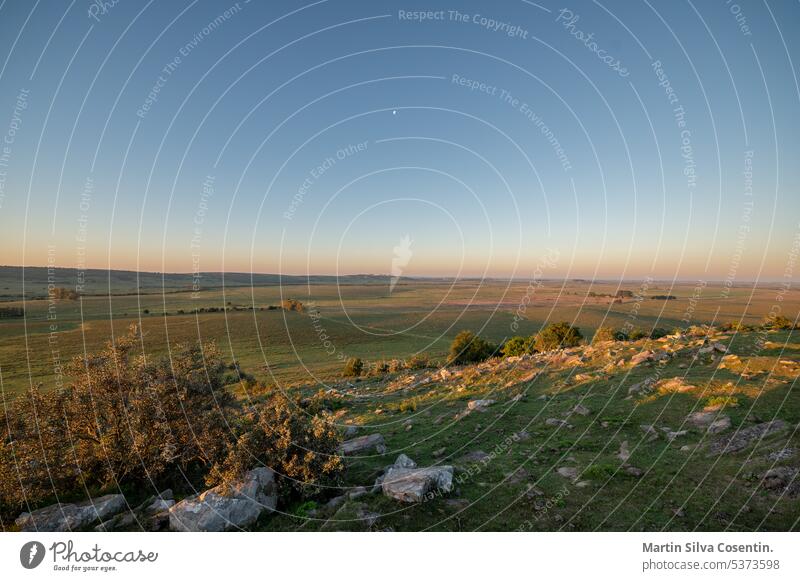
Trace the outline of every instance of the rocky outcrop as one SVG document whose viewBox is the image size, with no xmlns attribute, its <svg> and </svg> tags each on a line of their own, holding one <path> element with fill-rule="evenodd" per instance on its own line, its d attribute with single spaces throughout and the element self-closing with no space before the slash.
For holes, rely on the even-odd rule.
<svg viewBox="0 0 800 581">
<path fill-rule="evenodd" d="M 169 528 L 174 531 L 203 532 L 214 532 L 239 529 L 252 525 L 264 511 L 276 509 L 277 503 L 277 490 L 274 471 L 265 467 L 260 467 L 248 472 L 241 478 L 230 484 L 223 484 L 199 494 L 182 500 L 169 509 Z"/>
<path fill-rule="evenodd" d="M 415 463 L 402 454 L 397 463 L 388 468 L 381 481 L 381 488 L 385 496 L 408 503 L 420 503 L 432 494 L 447 493 L 452 490 L 453 466 L 437 466 L 417 468 Z"/>
<path fill-rule="evenodd" d="M 338 453 L 342 455 L 351 455 L 373 451 L 373 450 L 379 454 L 385 453 L 386 448 L 384 439 L 382 435 L 377 433 L 363 436 L 342 442 L 338 448 Z"/>
<path fill-rule="evenodd" d="M 104 496 L 73 504 L 55 504 L 29 513 L 24 511 L 15 521 L 16 525 L 23 531 L 56 532 L 64 532 L 80 530 L 99 520 L 106 519 L 124 510 L 127 506 L 124 496 L 120 494 L 110 494 Z"/>
<path fill-rule="evenodd" d="M 726 453 L 734 453 L 742 450 L 746 448 L 752 443 L 784 430 L 788 426 L 781 420 L 771 420 L 773 421 L 761 423 L 738 431 L 732 434 L 718 439 L 710 443 L 708 449 L 709 456 L 714 456 Z"/>
<path fill-rule="evenodd" d="M 131 510 L 124 511 L 101 523 L 94 528 L 99 532 L 134 529 L 139 530 L 159 531 L 168 528 L 169 520 L 169 509 L 175 504 L 172 491 L 168 489 L 157 496 L 152 496 L 135 508 Z"/>
</svg>

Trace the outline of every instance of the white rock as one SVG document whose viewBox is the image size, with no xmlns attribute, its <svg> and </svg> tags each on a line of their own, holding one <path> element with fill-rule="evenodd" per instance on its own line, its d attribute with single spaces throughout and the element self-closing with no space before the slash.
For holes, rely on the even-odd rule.
<svg viewBox="0 0 800 581">
<path fill-rule="evenodd" d="M 254 523 L 265 510 L 274 510 L 277 505 L 277 490 L 274 471 L 265 467 L 260 467 L 248 472 L 241 478 L 228 485 L 223 484 L 181 501 L 170 508 L 169 513 L 170 530 L 193 532 L 216 532 L 246 527 Z"/>
</svg>

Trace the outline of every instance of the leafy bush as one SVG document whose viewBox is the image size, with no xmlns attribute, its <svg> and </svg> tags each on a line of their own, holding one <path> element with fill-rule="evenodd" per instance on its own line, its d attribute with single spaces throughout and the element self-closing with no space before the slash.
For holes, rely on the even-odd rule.
<svg viewBox="0 0 800 581">
<path fill-rule="evenodd" d="M 618 340 L 615 329 L 611 327 L 607 326 L 602 326 L 597 329 L 591 343 L 597 343 L 607 341 L 614 341 Z"/>
<path fill-rule="evenodd" d="M 628 335 L 628 339 L 631 341 L 635 341 L 649 337 L 647 333 L 641 329 L 632 329 Z"/>
<path fill-rule="evenodd" d="M 550 323 L 542 329 L 536 336 L 535 341 L 535 346 L 538 351 L 548 351 L 565 347 L 571 347 L 579 345 L 583 339 L 579 329 L 566 322 Z"/>
<path fill-rule="evenodd" d="M 764 328 L 784 330 L 790 330 L 795 328 L 794 322 L 790 319 L 784 316 L 780 315 L 774 316 L 769 316 L 765 318 L 762 325 Z"/>
<path fill-rule="evenodd" d="M 493 355 L 496 350 L 496 346 L 480 338 L 470 331 L 461 331 L 455 338 L 451 344 L 449 353 L 448 362 L 452 364 L 463 364 L 483 361 Z"/>
<path fill-rule="evenodd" d="M 0 504 L 6 507 L 34 504 L 52 495 L 63 495 L 89 487 L 103 488 L 116 483 L 143 483 L 176 477 L 192 467 L 210 466 L 221 457 L 227 432 L 226 417 L 233 399 L 223 388 L 223 366 L 218 350 L 212 345 L 180 347 L 173 352 L 170 360 L 150 360 L 134 355 L 133 350 L 139 343 L 139 336 L 133 326 L 129 334 L 97 354 L 75 359 L 66 371 L 76 379 L 69 387 L 45 394 L 35 388 L 17 398 L 0 419 Z"/>
<path fill-rule="evenodd" d="M 534 345 L 535 338 L 533 336 L 527 337 L 519 336 L 515 336 L 506 341 L 501 348 L 501 353 L 506 357 L 519 356 L 528 354 L 532 354 L 536 352 Z"/>
<path fill-rule="evenodd" d="M 670 334 L 666 329 L 656 327 L 651 330 L 650 335 L 650 339 L 659 339 L 664 337 Z"/>
<path fill-rule="evenodd" d="M 343 461 L 336 451 L 341 437 L 327 413 L 321 413 L 317 402 L 313 399 L 301 407 L 300 399 L 291 399 L 279 390 L 263 406 L 250 410 L 238 419 L 234 428 L 237 437 L 232 441 L 228 440 L 224 459 L 212 468 L 206 480 L 209 485 L 230 481 L 257 465 L 269 466 L 279 475 L 283 494 L 287 495 L 291 492 L 305 492 L 316 485 L 335 482 L 343 469 Z"/>
<path fill-rule="evenodd" d="M 361 375 L 365 366 L 363 362 L 360 358 L 354 357 L 348 359 L 345 364 L 343 372 L 345 376 L 352 377 L 356 377 Z"/>
<path fill-rule="evenodd" d="M 433 363 L 428 355 L 420 353 L 414 355 L 407 360 L 406 365 L 407 368 L 413 370 L 423 369 L 427 368 L 434 367 Z"/>
<path fill-rule="evenodd" d="M 294 299 L 285 299 L 281 301 L 281 308 L 287 311 L 293 311 L 302 313 L 305 312 L 305 307 L 301 301 Z"/>
</svg>

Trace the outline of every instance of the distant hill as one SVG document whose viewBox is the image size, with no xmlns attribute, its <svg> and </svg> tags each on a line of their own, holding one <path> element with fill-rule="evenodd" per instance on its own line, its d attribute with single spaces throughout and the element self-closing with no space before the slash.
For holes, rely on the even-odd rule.
<svg viewBox="0 0 800 581">
<path fill-rule="evenodd" d="M 88 269 L 83 272 L 83 295 L 116 295 L 140 293 L 184 292 L 193 290 L 193 273 L 167 273 L 96 269 Z M 265 286 L 311 284 L 389 284 L 389 276 L 363 274 L 342 276 L 320 275 L 303 276 L 274 274 L 202 272 L 198 277 L 201 290 L 231 287 Z M 42 298 L 47 295 L 48 279 L 48 267 L 0 266 L 0 301 L 18 300 L 23 297 L 23 277 L 26 299 Z M 56 268 L 51 271 L 54 286 L 74 290 L 79 281 L 79 270 L 72 268 Z"/>
</svg>

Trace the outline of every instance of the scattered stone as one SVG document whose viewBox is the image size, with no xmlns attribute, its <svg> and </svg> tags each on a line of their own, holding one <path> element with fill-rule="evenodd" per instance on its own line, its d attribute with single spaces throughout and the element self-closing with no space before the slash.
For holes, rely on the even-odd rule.
<svg viewBox="0 0 800 581">
<path fill-rule="evenodd" d="M 131 510 L 124 511 L 101 523 L 95 527 L 95 531 L 101 532 L 108 531 L 122 530 L 134 527 L 141 528 L 145 524 L 149 524 L 149 530 L 162 530 L 168 526 L 168 511 L 175 503 L 171 489 L 168 489 L 156 496 L 151 496 L 137 507 Z M 166 516 L 166 523 L 161 522 Z"/>
<path fill-rule="evenodd" d="M 368 490 L 364 487 L 360 487 L 355 488 L 349 492 L 348 497 L 351 501 L 365 495 L 368 494 Z"/>
<path fill-rule="evenodd" d="M 387 472 L 382 483 L 383 495 L 403 502 L 412 503 L 422 502 L 430 493 L 446 493 L 452 490 L 453 466 L 434 466 L 422 468 L 413 468 L 391 467 Z"/>
<path fill-rule="evenodd" d="M 724 415 L 719 417 L 710 424 L 707 430 L 708 434 L 717 434 L 722 432 L 730 428 L 732 424 L 730 417 Z"/>
<path fill-rule="evenodd" d="M 658 391 L 663 394 L 672 393 L 685 393 L 693 391 L 697 389 L 697 387 L 687 383 L 680 377 L 672 377 L 674 378 L 662 380 L 656 383 L 655 386 Z"/>
<path fill-rule="evenodd" d="M 627 439 L 621 443 L 619 451 L 616 456 L 616 457 L 625 462 L 629 459 L 631 454 L 629 449 L 629 445 Z"/>
<path fill-rule="evenodd" d="M 758 424 L 740 430 L 731 435 L 720 438 L 710 444 L 708 448 L 709 455 L 713 456 L 725 453 L 734 453 L 742 450 L 748 447 L 751 443 L 781 431 L 787 427 L 785 423 L 781 420 L 775 420 Z"/>
<path fill-rule="evenodd" d="M 626 473 L 631 476 L 638 477 L 636 478 L 643 476 L 644 472 L 644 471 L 636 467 L 632 466 L 626 466 L 624 469 L 625 473 Z"/>
<path fill-rule="evenodd" d="M 443 447 L 432 453 L 433 457 L 437 458 L 442 456 L 446 453 L 446 449 L 447 448 Z"/>
<path fill-rule="evenodd" d="M 573 409 L 571 413 L 578 414 L 582 416 L 586 416 L 590 414 L 591 414 L 591 410 L 590 410 L 586 407 L 580 404 L 577 404 Z"/>
<path fill-rule="evenodd" d="M 796 450 L 792 448 L 783 448 L 773 452 L 768 455 L 769 460 L 774 461 L 782 461 L 791 458 L 796 454 Z"/>
<path fill-rule="evenodd" d="M 485 452 L 481 450 L 475 450 L 464 455 L 460 460 L 463 463 L 471 463 L 473 464 L 484 463 L 491 459 L 491 456 Z"/>
<path fill-rule="evenodd" d="M 265 510 L 274 510 L 277 505 L 277 488 L 274 471 L 265 467 L 259 467 L 248 472 L 242 477 L 229 484 L 222 484 L 199 494 L 180 501 L 169 509 L 169 526 L 171 531 L 200 532 L 216 532 L 247 527 L 255 522 Z"/>
<path fill-rule="evenodd" d="M 345 431 L 344 434 L 344 438 L 346 439 L 350 439 L 355 437 L 358 431 L 358 427 L 356 426 L 348 426 Z"/>
<path fill-rule="evenodd" d="M 30 512 L 24 512 L 14 521 L 21 531 L 28 532 L 36 531 L 41 532 L 63 532 L 76 531 L 86 527 L 96 521 L 105 519 L 114 515 L 125 509 L 127 504 L 123 495 L 119 494 L 111 494 L 74 504 L 55 504 Z"/>
<path fill-rule="evenodd" d="M 517 432 L 512 436 L 514 440 L 520 442 L 529 440 L 532 436 L 526 430 L 522 430 L 522 431 Z"/>
<path fill-rule="evenodd" d="M 347 531 L 354 531 L 364 529 L 371 529 L 378 522 L 380 515 L 374 512 L 370 512 L 365 504 L 360 502 L 348 501 L 341 506 L 333 516 L 321 526 L 321 530 L 326 531 L 334 531 L 338 530 Z"/>
<path fill-rule="evenodd" d="M 465 499 L 445 499 L 445 505 L 453 509 L 460 511 L 467 509 L 470 505 L 469 500 Z"/>
<path fill-rule="evenodd" d="M 786 466 L 780 466 L 769 470 L 763 475 L 762 485 L 765 489 L 773 491 L 781 491 L 787 488 L 795 478 L 797 474 L 797 469 Z"/>
<path fill-rule="evenodd" d="M 637 383 L 630 386 L 628 390 L 628 395 L 641 395 L 649 393 L 652 389 L 652 381 L 648 379 Z"/>
<path fill-rule="evenodd" d="M 367 452 L 373 450 L 380 454 L 385 453 L 386 448 L 384 439 L 382 435 L 377 433 L 359 437 L 342 442 L 337 450 L 340 455 L 351 455 L 363 452 Z"/>
<path fill-rule="evenodd" d="M 574 479 L 578 477 L 578 469 L 575 467 L 560 467 L 556 470 L 558 474 L 565 478 Z"/>
<path fill-rule="evenodd" d="M 576 483 L 575 482 L 575 486 L 579 488 L 583 488 L 588 487 L 591 483 L 590 481 L 586 480 L 582 481 L 580 481 Z"/>
<path fill-rule="evenodd" d="M 573 428 L 567 421 L 561 419 L 553 418 L 548 418 L 545 422 L 546 426 L 556 427 L 560 427 Z"/>
<path fill-rule="evenodd" d="M 467 407 L 468 411 L 478 411 L 483 412 L 487 411 L 488 407 L 495 403 L 495 400 L 489 399 L 485 399 L 481 400 L 473 400 L 468 402 Z"/>
<path fill-rule="evenodd" d="M 685 436 L 688 432 L 687 430 L 673 431 L 669 427 L 665 427 L 661 429 L 666 435 L 667 441 L 670 442 L 674 441 L 677 437 Z"/>
<path fill-rule="evenodd" d="M 416 462 L 411 459 L 405 454 L 400 454 L 395 461 L 392 467 L 403 468 L 416 468 L 417 466 Z"/>
<path fill-rule="evenodd" d="M 648 441 L 652 441 L 659 438 L 659 434 L 655 427 L 651 425 L 643 424 L 639 426 L 645 433 L 648 437 Z"/>
<path fill-rule="evenodd" d="M 645 362 L 652 361 L 654 356 L 653 352 L 649 350 L 645 350 L 633 356 L 630 361 L 631 365 L 635 366 Z"/>
</svg>

